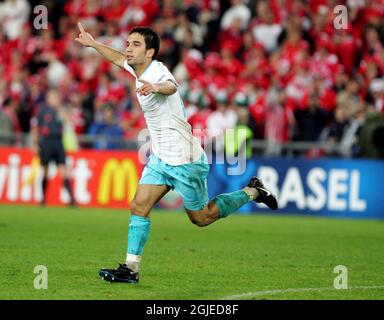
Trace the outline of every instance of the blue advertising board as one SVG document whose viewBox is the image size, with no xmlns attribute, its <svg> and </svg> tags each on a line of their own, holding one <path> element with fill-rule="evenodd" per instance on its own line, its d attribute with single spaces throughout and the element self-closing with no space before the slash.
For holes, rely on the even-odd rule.
<svg viewBox="0 0 384 320">
<path fill-rule="evenodd" d="M 209 195 L 211 200 L 217 194 L 231 192 L 243 188 L 252 176 L 257 176 L 278 196 L 279 208 L 276 213 L 304 214 L 322 216 L 384 219 L 384 206 L 383 202 L 384 196 L 384 161 L 374 160 L 322 158 L 318 159 L 284 158 L 252 158 L 247 161 L 245 166 L 240 166 L 215 163 L 211 165 L 208 179 Z M 270 212 L 265 206 L 251 202 L 239 209 L 239 213 Z"/>
</svg>

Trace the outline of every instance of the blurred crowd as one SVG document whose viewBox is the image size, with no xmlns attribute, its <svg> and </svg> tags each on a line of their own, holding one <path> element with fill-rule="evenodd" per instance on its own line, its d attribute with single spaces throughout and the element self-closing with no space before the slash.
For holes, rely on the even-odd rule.
<svg viewBox="0 0 384 320">
<path fill-rule="evenodd" d="M 384 98 L 384 0 L 353 0 L 341 1 L 319 0 L 232 0 L 228 1 L 208 0 L 163 1 L 145 0 L 96 0 L 44 1 L 0 0 L 0 132 L 25 133 L 30 132 L 31 120 L 45 100 L 45 92 L 49 86 L 60 89 L 64 105 L 70 116 L 70 123 L 75 134 L 104 135 L 134 140 L 146 124 L 136 98 L 134 84 L 129 74 L 104 60 L 93 49 L 80 47 L 74 40 L 78 34 L 77 22 L 81 21 L 86 29 L 99 41 L 122 51 L 130 29 L 134 26 L 151 26 L 162 38 L 158 59 L 168 66 L 178 80 L 189 120 L 196 135 L 213 137 L 222 134 L 223 130 L 243 126 L 247 128 L 247 139 L 264 139 L 273 143 L 292 141 L 324 141 L 330 144 L 339 143 L 345 146 L 343 153 L 358 156 L 381 156 L 384 138 L 383 132 Z M 48 29 L 39 29 L 33 25 L 40 12 L 33 11 L 39 4 L 48 8 Z M 346 25 L 336 29 L 334 7 L 339 4 L 345 5 L 348 10 Z M 92 147 L 114 149 L 115 145 L 96 145 Z"/>
</svg>

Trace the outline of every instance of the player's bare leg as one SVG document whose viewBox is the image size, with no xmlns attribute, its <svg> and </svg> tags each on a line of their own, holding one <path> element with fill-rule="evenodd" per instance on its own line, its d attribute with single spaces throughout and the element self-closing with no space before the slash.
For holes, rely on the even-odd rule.
<svg viewBox="0 0 384 320">
<path fill-rule="evenodd" d="M 212 201 L 211 201 L 201 210 L 194 211 L 186 209 L 185 210 L 188 215 L 188 216 L 192 223 L 193 223 L 200 227 L 203 227 L 208 225 L 219 219 L 220 212 L 219 209 L 216 204 Z"/>
<path fill-rule="evenodd" d="M 153 207 L 170 189 L 170 187 L 166 185 L 139 184 L 134 197 L 131 203 L 131 214 L 143 217 L 148 217 Z"/>
<path fill-rule="evenodd" d="M 150 228 L 150 223 L 149 216 L 152 209 L 155 204 L 171 189 L 168 185 L 139 184 L 134 197 L 131 203 L 131 214 L 128 235 L 128 241 L 126 261 L 125 263 L 120 265 L 117 269 L 101 269 L 99 272 L 100 277 L 105 280 L 111 282 L 116 282 L 137 283 L 139 280 L 139 266 L 144 247 L 148 239 Z"/>
</svg>

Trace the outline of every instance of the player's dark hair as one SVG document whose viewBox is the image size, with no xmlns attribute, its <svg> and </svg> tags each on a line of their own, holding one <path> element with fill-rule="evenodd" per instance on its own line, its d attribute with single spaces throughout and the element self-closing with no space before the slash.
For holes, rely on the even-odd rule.
<svg viewBox="0 0 384 320">
<path fill-rule="evenodd" d="M 152 59 L 156 58 L 159 51 L 160 43 L 160 38 L 158 34 L 150 28 L 146 27 L 136 27 L 131 30 L 129 34 L 136 33 L 137 33 L 143 36 L 145 41 L 146 46 L 146 50 L 153 49 L 154 49 L 154 56 L 153 54 Z"/>
</svg>

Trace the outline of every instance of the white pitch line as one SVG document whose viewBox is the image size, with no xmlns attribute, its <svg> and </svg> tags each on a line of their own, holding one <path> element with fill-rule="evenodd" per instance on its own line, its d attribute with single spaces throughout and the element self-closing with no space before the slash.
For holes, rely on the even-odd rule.
<svg viewBox="0 0 384 320">
<path fill-rule="evenodd" d="M 258 296 L 278 294 L 281 293 L 289 293 L 294 292 L 292 293 L 309 292 L 330 291 L 334 290 L 341 291 L 353 290 L 376 289 L 384 289 L 384 285 L 380 285 L 378 286 L 358 286 L 350 287 L 347 289 L 336 289 L 332 287 L 314 288 L 296 288 L 280 289 L 270 290 L 251 292 L 240 294 L 228 296 L 219 299 L 222 300 L 236 300 L 245 299 Z"/>
</svg>

